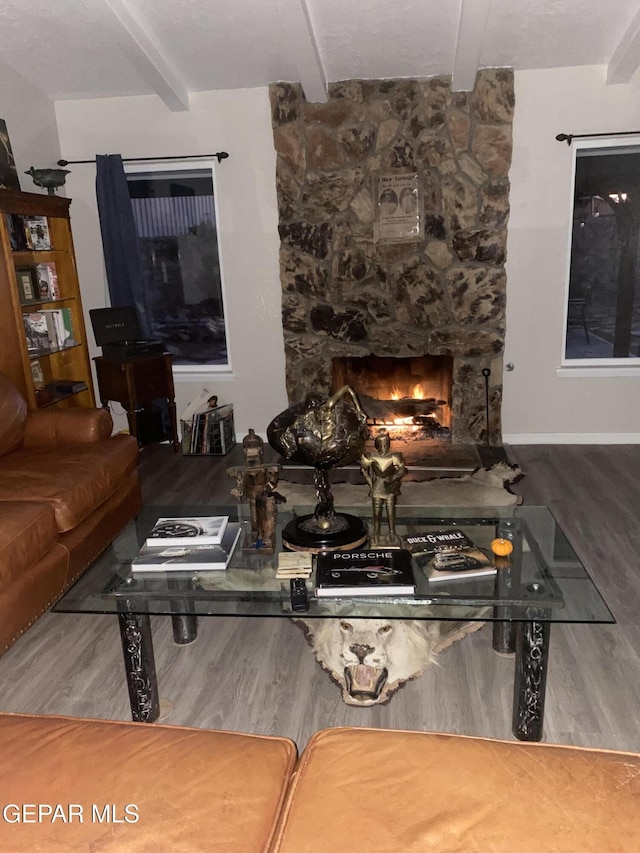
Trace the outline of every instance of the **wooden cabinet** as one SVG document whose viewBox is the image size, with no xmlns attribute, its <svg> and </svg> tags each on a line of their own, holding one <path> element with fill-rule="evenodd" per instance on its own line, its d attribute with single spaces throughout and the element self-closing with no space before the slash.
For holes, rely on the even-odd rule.
<svg viewBox="0 0 640 853">
<path fill-rule="evenodd" d="M 0 370 L 8 375 L 25 397 L 30 408 L 46 406 L 95 406 L 90 362 L 69 217 L 70 200 L 62 197 L 0 189 Z"/>
</svg>

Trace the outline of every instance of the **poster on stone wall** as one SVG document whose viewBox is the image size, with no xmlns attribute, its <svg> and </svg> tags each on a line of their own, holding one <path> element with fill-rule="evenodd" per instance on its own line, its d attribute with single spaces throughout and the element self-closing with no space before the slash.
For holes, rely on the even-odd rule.
<svg viewBox="0 0 640 853">
<path fill-rule="evenodd" d="M 412 242 L 422 240 L 424 236 L 424 228 L 418 174 L 414 172 L 395 172 L 379 173 L 376 177 L 376 203 L 377 213 L 374 231 L 375 242 L 382 243 Z"/>
<path fill-rule="evenodd" d="M 0 188 L 20 190 L 18 175 L 5 120 L 0 118 Z"/>
</svg>

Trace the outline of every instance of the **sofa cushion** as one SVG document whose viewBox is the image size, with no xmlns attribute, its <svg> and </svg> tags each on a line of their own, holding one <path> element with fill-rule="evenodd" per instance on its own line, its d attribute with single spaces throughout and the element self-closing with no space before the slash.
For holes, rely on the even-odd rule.
<svg viewBox="0 0 640 853">
<path fill-rule="evenodd" d="M 64 532 L 75 527 L 86 518 L 114 492 L 130 472 L 136 469 L 139 457 L 138 445 L 126 435 L 112 437 L 105 441 L 66 446 L 54 451 L 30 450 L 20 450 L 0 459 L 0 501 L 17 500 L 46 502 L 53 507 L 59 532 Z"/>
<path fill-rule="evenodd" d="M 27 406 L 26 402 L 6 375 L 0 372 L 0 457 L 10 453 L 22 445 L 27 414 Z"/>
<path fill-rule="evenodd" d="M 345 853 L 365 849 L 367 853 L 489 851 L 497 853 L 538 853 L 542 851 L 587 851 L 640 850 L 640 822 L 637 815 L 640 798 L 640 755 L 636 754 L 415 732 L 356 729 L 326 729 L 313 736 L 303 753 L 285 806 L 283 822 L 273 849 L 283 853 Z"/>
<path fill-rule="evenodd" d="M 57 541 L 58 534 L 53 507 L 48 504 L 15 501 L 0 503 L 0 588 L 10 583 L 12 578 L 22 573 L 41 558 Z"/>
<path fill-rule="evenodd" d="M 3 792 L 4 819 L 0 819 L 0 849 L 14 853 L 40 851 L 110 851 L 140 853 L 147 851 L 249 853 L 268 850 L 296 758 L 296 746 L 288 739 L 149 724 L 0 714 L 0 788 Z M 59 805 L 68 820 L 45 813 L 40 823 L 33 820 L 33 810 L 38 804 Z M 30 822 L 24 822 L 23 804 L 35 804 L 26 812 Z M 70 816 L 69 803 L 77 806 Z"/>
</svg>

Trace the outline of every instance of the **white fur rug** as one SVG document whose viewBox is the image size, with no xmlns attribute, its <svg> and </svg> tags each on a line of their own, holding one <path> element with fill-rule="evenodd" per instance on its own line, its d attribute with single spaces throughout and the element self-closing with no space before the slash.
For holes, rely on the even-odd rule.
<svg viewBox="0 0 640 853">
<path fill-rule="evenodd" d="M 522 497 L 510 491 L 508 487 L 523 476 L 519 467 L 500 462 L 488 469 L 480 468 L 472 473 L 456 477 L 443 477 L 419 482 L 404 481 L 397 502 L 397 506 L 467 506 L 471 507 L 492 506 L 510 506 L 522 504 Z M 367 504 L 370 500 L 367 486 L 336 482 L 331 488 L 336 508 Z M 287 499 L 287 504 L 312 506 L 316 503 L 314 487 L 310 485 L 301 485 L 280 479 L 276 490 Z"/>
</svg>

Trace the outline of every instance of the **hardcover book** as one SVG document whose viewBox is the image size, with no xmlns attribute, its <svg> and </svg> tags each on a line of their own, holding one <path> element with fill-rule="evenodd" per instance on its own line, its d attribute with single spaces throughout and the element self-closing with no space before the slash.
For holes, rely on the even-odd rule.
<svg viewBox="0 0 640 853">
<path fill-rule="evenodd" d="M 220 545 L 228 523 L 228 516 L 211 516 L 208 517 L 159 518 L 153 528 L 145 544 L 150 547 L 163 547 L 169 545 L 184 545 L 188 546 L 203 545 Z"/>
<path fill-rule="evenodd" d="M 36 265 L 36 273 L 38 282 L 39 298 L 46 300 L 57 300 L 60 296 L 59 288 L 55 263 L 51 262 Z"/>
<path fill-rule="evenodd" d="M 476 546 L 473 542 L 462 530 L 455 528 L 421 534 L 403 534 L 401 538 L 404 547 L 412 553 L 417 564 L 427 575 L 430 582 L 457 580 L 495 575 L 497 569 L 485 552 Z"/>
<path fill-rule="evenodd" d="M 214 571 L 226 569 L 231 559 L 242 530 L 242 524 L 235 522 L 228 522 L 221 543 L 217 545 L 196 544 L 184 545 L 173 544 L 162 547 L 144 545 L 137 556 L 132 562 L 132 572 Z"/>
<path fill-rule="evenodd" d="M 318 597 L 402 595 L 411 595 L 415 593 L 415 578 L 413 572 L 411 555 L 407 550 L 382 548 L 348 552 L 344 551 L 322 552 L 317 556 L 316 593 Z"/>
<path fill-rule="evenodd" d="M 51 243 L 47 219 L 45 216 L 34 216 L 32 217 L 26 217 L 24 221 L 25 233 L 29 247 L 34 250 L 51 250 Z"/>
</svg>

